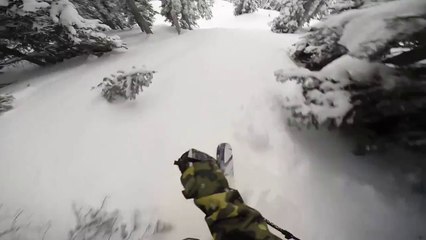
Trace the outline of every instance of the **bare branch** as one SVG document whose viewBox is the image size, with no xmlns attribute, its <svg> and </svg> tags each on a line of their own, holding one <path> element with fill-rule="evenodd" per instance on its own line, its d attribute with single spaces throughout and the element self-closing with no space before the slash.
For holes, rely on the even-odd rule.
<svg viewBox="0 0 426 240">
<path fill-rule="evenodd" d="M 47 234 L 47 233 L 51 227 L 51 222 L 49 221 L 47 226 L 43 234 L 42 239 L 43 240 L 45 240 L 45 238 Z"/>
</svg>

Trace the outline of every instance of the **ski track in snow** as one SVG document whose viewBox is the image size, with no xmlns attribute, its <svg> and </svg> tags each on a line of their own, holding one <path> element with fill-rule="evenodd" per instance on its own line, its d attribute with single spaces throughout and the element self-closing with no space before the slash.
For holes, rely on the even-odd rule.
<svg viewBox="0 0 426 240">
<path fill-rule="evenodd" d="M 23 81 L 0 90 L 13 93 L 17 99 L 15 109 L 0 116 L 0 202 L 12 209 L 22 208 L 37 221 L 52 220 L 53 226 L 48 235 L 51 239 L 65 239 L 67 232 L 74 222 L 70 203 L 75 202 L 97 206 L 106 195 L 110 196 L 110 209 L 118 208 L 126 214 L 134 209 L 152 212 L 174 227 L 172 232 L 156 236 L 157 239 L 181 239 L 187 237 L 210 238 L 203 216 L 190 200 L 185 200 L 182 195 L 178 169 L 172 163 L 185 151 L 193 147 L 214 155 L 216 144 L 223 142 L 231 143 L 234 150 L 236 183 L 248 202 L 259 209 L 266 217 L 283 226 L 302 239 L 415 239 L 425 232 L 426 223 L 420 200 L 410 194 L 401 194 L 398 180 L 380 167 L 374 167 L 350 155 L 349 150 L 339 138 L 329 133 L 313 133 L 300 139 L 286 127 L 278 101 L 282 90 L 272 74 L 276 69 L 295 66 L 285 55 L 287 49 L 297 39 L 297 35 L 280 35 L 269 32 L 267 24 L 277 13 L 262 10 L 254 14 L 234 18 L 230 3 L 218 1 L 214 8 L 214 20 L 200 22 L 200 29 L 185 32 L 179 36 L 158 17 L 153 36 L 146 37 L 135 30 L 120 33 L 129 46 L 128 52 L 115 52 L 103 57 L 83 61 L 79 59 L 40 70 L 33 70 L 16 76 Z M 156 71 L 152 84 L 135 101 L 109 104 L 100 95 L 98 90 L 91 90 L 103 77 L 120 70 L 143 65 Z"/>
</svg>

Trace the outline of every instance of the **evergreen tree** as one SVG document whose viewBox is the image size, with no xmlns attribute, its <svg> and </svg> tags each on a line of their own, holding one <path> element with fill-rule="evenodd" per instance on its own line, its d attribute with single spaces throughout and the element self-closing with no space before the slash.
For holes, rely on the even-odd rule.
<svg viewBox="0 0 426 240">
<path fill-rule="evenodd" d="M 101 83 L 97 85 L 98 88 L 102 88 L 102 94 L 105 99 L 109 102 L 113 102 L 119 98 L 127 100 L 134 100 L 139 93 L 143 91 L 143 87 L 148 87 L 152 83 L 153 75 L 156 71 L 146 70 L 145 68 L 141 69 L 136 69 L 135 67 L 130 71 L 126 72 L 122 71 L 118 71 L 117 74 L 114 74 L 109 77 L 105 77 Z"/>
<path fill-rule="evenodd" d="M 282 7 L 288 0 L 259 0 L 258 3 L 258 7 L 263 9 L 272 10 L 281 11 Z"/>
<path fill-rule="evenodd" d="M 152 33 L 151 29 L 153 20 L 156 13 L 151 4 L 148 0 L 127 0 L 123 1 L 119 0 L 72 0 L 76 6 L 80 14 L 85 17 L 88 18 L 98 19 L 113 29 L 122 29 L 131 28 L 136 22 L 140 26 L 142 31 L 148 33 Z M 137 22 L 136 19 L 140 19 Z"/>
<path fill-rule="evenodd" d="M 194 26 L 197 26 L 197 21 L 201 18 L 207 19 L 211 19 L 212 15 L 211 8 L 214 3 L 209 0 L 162 0 L 162 9 L 161 14 L 165 17 L 167 21 L 171 22 L 173 26 L 175 26 L 180 35 L 181 29 L 187 29 L 192 30 Z"/>
<path fill-rule="evenodd" d="M 281 11 L 279 16 L 273 20 L 271 30 L 277 33 L 293 33 L 311 20 L 315 18 L 319 18 L 323 16 L 327 13 L 327 9 L 326 0 L 289 0 L 280 6 Z"/>
<path fill-rule="evenodd" d="M 103 23 L 107 25 L 112 29 L 123 29 L 131 27 L 128 20 L 128 12 L 124 10 L 127 8 L 126 1 L 109 0 L 71 0 L 74 4 L 81 15 L 86 18 L 93 19 L 99 19 Z"/>
<path fill-rule="evenodd" d="M 155 16 L 158 12 L 155 11 L 150 1 L 148 0 L 135 0 L 137 8 L 138 8 L 143 18 L 151 30 L 155 19 Z M 130 18 L 131 23 L 132 22 L 132 18 Z"/>
<path fill-rule="evenodd" d="M 341 11 L 336 15 L 330 17 L 297 43 L 291 55 L 298 64 L 307 68 L 306 70 L 294 72 L 282 70 L 276 72 L 277 80 L 289 87 L 299 90 L 294 95 L 285 97 L 283 103 L 285 108 L 290 109 L 293 113 L 292 123 L 318 127 L 325 125 L 350 131 L 361 139 L 358 153 L 377 148 L 377 145 L 399 144 L 414 149 L 426 150 L 426 5 L 426 1 L 420 0 L 395 0 L 397 1 L 365 2 L 361 5 L 350 7 L 348 11 Z"/>
<path fill-rule="evenodd" d="M 234 11 L 234 15 L 238 16 L 239 15 L 256 12 L 258 8 L 258 2 L 255 0 L 236 0 L 234 3 L 235 7 Z"/>
<path fill-rule="evenodd" d="M 32 0 L 2 0 L 0 6 L 0 66 L 4 66 L 25 60 L 41 66 L 61 61 L 65 59 L 84 54 L 101 54 L 124 46 L 118 36 L 110 37 L 100 32 L 111 29 L 97 20 L 92 20 L 86 19 L 79 15 L 73 4 L 67 0 L 40 1 Z"/>
<path fill-rule="evenodd" d="M 152 25 L 152 21 L 151 19 L 149 24 L 145 19 L 145 18 L 141 13 L 141 11 L 144 11 L 139 7 L 137 6 L 135 0 L 126 0 L 128 9 L 132 14 L 134 19 L 139 26 L 142 32 L 144 32 L 148 34 L 152 34 L 152 30 L 151 29 Z M 148 3 L 145 5 L 149 5 Z"/>
</svg>

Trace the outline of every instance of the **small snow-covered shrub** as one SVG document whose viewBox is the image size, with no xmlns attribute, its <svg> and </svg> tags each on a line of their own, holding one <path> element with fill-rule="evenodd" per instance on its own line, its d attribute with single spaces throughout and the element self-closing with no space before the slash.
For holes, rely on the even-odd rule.
<svg viewBox="0 0 426 240">
<path fill-rule="evenodd" d="M 234 11 L 234 15 L 238 16 L 239 15 L 256 12 L 258 8 L 258 2 L 255 0 L 236 0 L 234 3 L 235 7 Z"/>
<path fill-rule="evenodd" d="M 3 112 L 7 111 L 13 108 L 12 103 L 14 99 L 14 97 L 10 95 L 0 95 L 0 113 Z"/>
<path fill-rule="evenodd" d="M 299 27 L 296 21 L 292 20 L 289 20 L 287 16 L 281 15 L 280 15 L 273 20 L 271 24 L 271 31 L 277 33 L 293 33 L 297 31 Z"/>
<path fill-rule="evenodd" d="M 4 205 L 0 203 L 0 239 L 9 240 L 44 240 L 49 231 L 51 227 L 51 223 L 50 222 L 39 225 L 38 223 L 32 222 L 29 216 L 21 209 L 11 211 Z"/>
<path fill-rule="evenodd" d="M 137 215 L 135 214 L 133 221 L 131 224 L 130 228 L 123 222 L 118 210 L 108 212 L 105 208 L 105 200 L 99 209 L 89 208 L 88 209 L 78 208 L 73 204 L 73 210 L 76 222 L 76 226 L 69 232 L 69 240 L 90 240 L 113 239 L 125 240 L 130 239 L 131 235 L 139 228 Z"/>
<path fill-rule="evenodd" d="M 157 219 L 149 217 L 147 218 L 143 216 L 140 211 L 134 211 L 130 221 L 125 221 L 119 210 L 109 211 L 106 208 L 106 202 L 107 198 L 106 197 L 99 208 L 87 207 L 77 207 L 74 203 L 73 208 L 74 216 L 77 224 L 69 231 L 69 240 L 134 240 L 143 239 L 146 237 L 151 237 L 155 234 L 168 231 L 171 229 L 171 225 Z"/>
<path fill-rule="evenodd" d="M 156 72 L 151 70 L 146 70 L 145 68 L 139 69 L 134 68 L 130 71 L 126 72 L 122 71 L 118 71 L 117 74 L 113 74 L 109 77 L 105 77 L 101 83 L 96 86 L 102 89 L 102 96 L 110 102 L 114 102 L 118 98 L 129 100 L 134 100 L 139 93 L 143 91 L 143 87 L 148 87 L 152 83 L 153 75 Z"/>
<path fill-rule="evenodd" d="M 291 56 L 298 65 L 306 68 L 295 71 L 280 70 L 275 73 L 278 81 L 284 84 L 285 89 L 293 89 L 293 92 L 287 91 L 284 95 L 282 103 L 285 108 L 291 110 L 293 116 L 291 122 L 299 125 L 320 127 L 324 125 L 349 130 L 355 134 L 367 132 L 373 142 L 398 144 L 413 149 L 426 151 L 426 0 L 394 0 L 361 5 L 356 10 L 357 5 L 351 5 L 347 11 L 340 12 L 315 27 L 312 32 L 306 34 L 291 52 Z M 373 149 L 369 146 L 365 148 Z"/>
</svg>

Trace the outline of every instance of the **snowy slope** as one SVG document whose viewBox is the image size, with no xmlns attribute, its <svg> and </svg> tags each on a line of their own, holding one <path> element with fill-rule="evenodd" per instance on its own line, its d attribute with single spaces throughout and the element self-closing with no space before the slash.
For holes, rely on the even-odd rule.
<svg viewBox="0 0 426 240">
<path fill-rule="evenodd" d="M 286 128 L 278 100 L 283 91 L 272 75 L 275 70 L 284 66 L 293 67 L 293 63 L 285 55 L 286 49 L 297 39 L 296 35 L 279 35 L 269 32 L 267 24 L 276 13 L 262 10 L 254 14 L 238 17 L 232 16 L 232 7 L 228 2 L 218 1 L 214 9 L 215 18 L 201 23 L 199 29 L 179 35 L 158 17 L 153 36 L 147 37 L 136 30 L 120 33 L 129 46 L 128 52 L 117 52 L 101 58 L 77 59 L 64 64 L 16 75 L 20 82 L 0 91 L 13 93 L 17 99 L 15 109 L 0 116 L 0 202 L 10 209 L 23 208 L 32 221 L 43 222 L 51 220 L 53 225 L 47 235 L 48 239 L 66 239 L 66 234 L 73 222 L 71 203 L 76 202 L 97 206 L 104 196 L 110 195 L 110 209 L 119 208 L 125 213 L 137 209 L 154 214 L 174 226 L 173 231 L 156 237 L 160 239 L 181 239 L 185 237 L 211 238 L 200 211 L 182 197 L 178 170 L 172 164 L 183 152 L 192 147 L 214 154 L 216 145 L 221 142 L 231 142 L 235 152 L 236 183 L 252 206 L 259 208 L 265 216 L 285 227 L 303 239 L 414 239 L 425 231 L 426 221 L 420 210 L 421 206 L 414 196 L 401 197 L 398 182 L 384 170 L 363 164 L 348 153 L 348 149 L 337 137 L 326 141 L 314 134 L 307 140 L 299 138 Z M 95 89 L 89 90 L 106 76 L 117 71 L 144 65 L 156 71 L 152 85 L 133 102 L 108 104 Z"/>
</svg>

